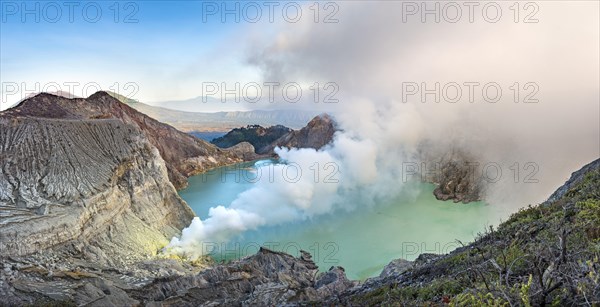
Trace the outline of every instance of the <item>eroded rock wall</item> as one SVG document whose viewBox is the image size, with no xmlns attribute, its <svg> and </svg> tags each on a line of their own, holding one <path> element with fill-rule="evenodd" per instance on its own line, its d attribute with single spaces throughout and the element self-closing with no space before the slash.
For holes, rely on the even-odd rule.
<svg viewBox="0 0 600 307">
<path fill-rule="evenodd" d="M 2 212 L 0 223 L 0 255 L 23 255 L 67 244 L 81 251 L 92 260 L 107 263 L 117 262 L 126 257 L 137 258 L 152 255 L 193 218 L 193 212 L 177 194 L 167 175 L 167 169 L 156 148 L 135 128 L 115 119 L 79 120 L 0 116 L 0 154 L 2 158 L 0 168 L 0 205 Z"/>
</svg>

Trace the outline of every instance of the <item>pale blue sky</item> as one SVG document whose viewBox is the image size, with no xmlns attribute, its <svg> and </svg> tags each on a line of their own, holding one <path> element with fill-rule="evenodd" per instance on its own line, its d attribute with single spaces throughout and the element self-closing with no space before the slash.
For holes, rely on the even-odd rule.
<svg viewBox="0 0 600 307">
<path fill-rule="evenodd" d="M 0 78 L 2 82 L 26 83 L 28 90 L 54 82 L 62 85 L 68 82 L 79 82 L 83 84 L 94 82 L 106 88 L 116 83 L 123 92 L 124 83 L 133 82 L 139 85 L 139 91 L 134 97 L 145 101 L 165 100 L 191 98 L 200 94 L 197 90 L 202 82 L 240 81 L 258 78 L 258 71 L 245 64 L 244 50 L 241 43 L 247 23 L 242 20 L 238 24 L 229 16 L 229 22 L 222 22 L 219 16 L 208 16 L 203 21 L 203 13 L 207 6 L 201 1 L 149 1 L 121 2 L 107 1 L 91 2 L 100 6 L 101 14 L 94 23 L 96 6 L 87 7 L 88 14 L 84 15 L 84 2 L 73 8 L 73 22 L 69 22 L 70 14 L 67 2 L 54 2 L 60 9 L 62 17 L 56 18 L 56 8 L 48 2 L 28 1 L 2 1 L 0 27 Z M 24 10 L 35 10 L 38 4 L 37 14 L 23 14 Z"/>
</svg>

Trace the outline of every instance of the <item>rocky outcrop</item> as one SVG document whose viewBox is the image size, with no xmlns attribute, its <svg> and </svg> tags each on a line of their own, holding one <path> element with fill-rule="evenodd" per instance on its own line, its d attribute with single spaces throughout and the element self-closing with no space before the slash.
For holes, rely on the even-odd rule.
<svg viewBox="0 0 600 307">
<path fill-rule="evenodd" d="M 107 119 L 112 118 L 117 119 L 140 130 L 154 147 L 158 149 L 161 156 L 166 162 L 169 178 L 177 190 L 187 186 L 187 177 L 204 172 L 215 167 L 241 162 L 242 158 L 226 150 L 220 149 L 213 145 L 151 118 L 139 112 L 105 92 L 98 92 L 85 99 L 80 98 L 70 99 L 45 93 L 40 94 L 25 100 L 15 107 L 5 112 L 7 116 L 16 116 L 61 119 Z"/>
<path fill-rule="evenodd" d="M 306 127 L 296 131 L 292 131 L 276 140 L 268 147 L 263 150 L 266 152 L 272 152 L 275 147 L 300 148 L 307 148 L 320 149 L 331 142 L 336 131 L 337 131 L 335 122 L 328 114 L 322 114 L 314 118 L 308 123 Z"/>
<path fill-rule="evenodd" d="M 226 149 L 229 151 L 235 154 L 239 157 L 242 157 L 244 160 L 249 161 L 254 160 L 260 158 L 260 155 L 256 154 L 255 151 L 255 147 L 251 144 L 247 142 L 242 142 L 228 148 Z"/>
<path fill-rule="evenodd" d="M 455 147 L 451 147 L 448 151 L 441 151 L 439 147 L 424 142 L 420 147 L 416 159 L 421 163 L 415 163 L 415 167 L 419 170 L 422 180 L 437 185 L 433 193 L 438 200 L 452 200 L 456 203 L 458 202 L 467 203 L 482 200 L 486 185 L 486 182 L 481 175 L 481 165 L 477 161 L 473 155 Z"/>
<path fill-rule="evenodd" d="M 223 148 L 231 147 L 242 142 L 247 142 L 253 145 L 257 154 L 264 154 L 268 153 L 268 146 L 281 137 L 291 132 L 293 130 L 281 125 L 272 126 L 265 128 L 259 125 L 249 125 L 248 127 L 236 128 L 232 130 L 225 135 L 221 137 L 214 139 L 211 143 Z"/>
<path fill-rule="evenodd" d="M 234 129 L 224 136 L 213 141 L 212 143 L 224 148 L 229 147 L 244 141 L 251 143 L 255 148 L 257 154 L 265 156 L 274 155 L 274 150 L 276 147 L 299 148 L 308 148 L 319 149 L 332 142 L 334 134 L 337 130 L 335 122 L 328 114 L 323 114 L 313 118 L 307 125 L 299 130 L 292 130 L 286 127 L 278 125 L 267 128 L 255 125 Z"/>
<path fill-rule="evenodd" d="M 256 125 L 233 129 L 224 136 L 213 140 L 212 143 L 223 148 L 230 148 L 234 145 L 242 142 L 246 142 L 250 143 L 254 146 L 256 154 L 263 157 L 268 156 L 273 156 L 275 147 L 300 148 L 307 148 L 320 149 L 333 141 L 334 134 L 337 130 L 335 122 L 328 114 L 323 114 L 313 118 L 307 125 L 299 130 L 292 130 L 286 127 L 279 125 L 266 128 Z"/>
</svg>

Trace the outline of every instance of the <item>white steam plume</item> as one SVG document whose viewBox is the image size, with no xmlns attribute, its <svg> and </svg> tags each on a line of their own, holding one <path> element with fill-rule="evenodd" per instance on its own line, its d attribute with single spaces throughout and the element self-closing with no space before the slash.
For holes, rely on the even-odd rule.
<svg viewBox="0 0 600 307">
<path fill-rule="evenodd" d="M 305 170 L 316 161 L 338 163 L 340 171 L 339 184 L 315 183 L 312 176 L 303 176 L 299 183 L 262 183 L 242 194 L 228 207 L 213 208 L 205 221 L 195 220 L 183 233 L 181 239 L 174 238 L 168 248 L 174 252 L 200 255 L 197 248 L 202 242 L 225 240 L 246 230 L 331 212 L 348 204 L 371 204 L 398 194 L 402 186 L 402 161 L 415 161 L 414 150 L 424 139 L 439 145 L 439 151 L 450 150 L 449 143 L 478 157 L 481 163 L 492 161 L 505 166 L 503 180 L 491 186 L 486 200 L 493 205 L 508 206 L 506 210 L 514 211 L 519 206 L 542 201 L 577 168 L 600 156 L 599 55 L 599 2 L 539 2 L 539 22 L 534 24 L 514 23 L 507 4 L 503 6 L 505 14 L 499 23 L 488 23 L 479 18 L 473 23 L 463 20 L 457 24 L 448 23 L 420 22 L 418 17 L 402 22 L 402 2 L 341 2 L 337 24 L 314 23 L 311 19 L 295 24 L 280 24 L 276 35 L 259 28 L 248 33 L 249 63 L 262 69 L 265 81 L 292 82 L 336 82 L 340 89 L 336 117 L 343 132 L 337 135 L 332 145 L 320 151 L 306 150 L 278 151 L 283 159 L 301 164 Z M 463 100 L 457 103 L 412 100 L 403 104 L 402 82 L 424 82 L 431 88 L 435 83 L 498 82 L 504 91 L 500 102 L 488 103 L 478 96 L 473 103 Z M 521 166 L 530 160 L 538 165 L 537 184 L 526 184 L 521 180 L 515 184 L 507 168 L 517 161 Z M 515 83 L 535 82 L 539 87 L 536 104 L 514 103 L 512 93 L 508 88 Z"/>
</svg>

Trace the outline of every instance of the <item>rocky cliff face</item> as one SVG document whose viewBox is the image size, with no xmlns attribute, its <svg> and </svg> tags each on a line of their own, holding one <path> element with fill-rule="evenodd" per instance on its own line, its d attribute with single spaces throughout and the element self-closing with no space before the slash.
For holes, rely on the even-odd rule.
<svg viewBox="0 0 600 307">
<path fill-rule="evenodd" d="M 109 265 L 127 256 L 142 257 L 153 255 L 175 234 L 191 220 L 194 214 L 179 197 L 167 177 L 167 169 L 157 150 L 139 130 L 116 119 L 100 119 L 88 120 L 23 117 L 13 114 L 0 115 L 0 196 L 1 217 L 0 222 L 0 255 L 23 255 L 68 245 L 83 254 L 85 258 Z"/>
<path fill-rule="evenodd" d="M 87 100 L 72 100 L 49 95 L 39 95 L 23 102 L 17 107 L 0 114 L 0 257 L 4 267 L 0 279 L 0 302 L 12 305 L 30 304 L 45 300 L 72 301 L 76 293 L 69 285 L 85 292 L 77 294 L 90 299 L 101 293 L 119 293 L 119 288 L 111 287 L 111 278 L 100 278 L 91 283 L 83 282 L 70 283 L 103 271 L 119 272 L 132 265 L 156 256 L 157 251 L 166 245 L 169 239 L 190 223 L 194 213 L 179 196 L 168 177 L 168 169 L 159 152 L 142 130 L 123 114 L 123 119 L 101 111 L 112 106 L 113 102 L 97 96 Z M 117 273 L 119 279 L 130 278 L 139 283 L 139 279 Z M 144 275 L 151 276 L 151 270 L 146 269 Z M 72 104 L 64 108 L 61 103 Z"/>
<path fill-rule="evenodd" d="M 105 92 L 99 92 L 87 98 L 69 99 L 45 93 L 40 94 L 25 100 L 16 107 L 6 111 L 6 115 L 43 118 L 62 119 L 106 119 L 113 118 L 121 121 L 140 130 L 154 147 L 158 149 L 161 156 L 166 162 L 169 178 L 177 189 L 187 186 L 187 177 L 200 173 L 212 168 L 244 161 L 243 159 L 234 153 L 220 149 L 213 145 L 190 135 L 179 131 L 168 125 L 157 121 L 139 112 L 118 100 Z"/>
</svg>

